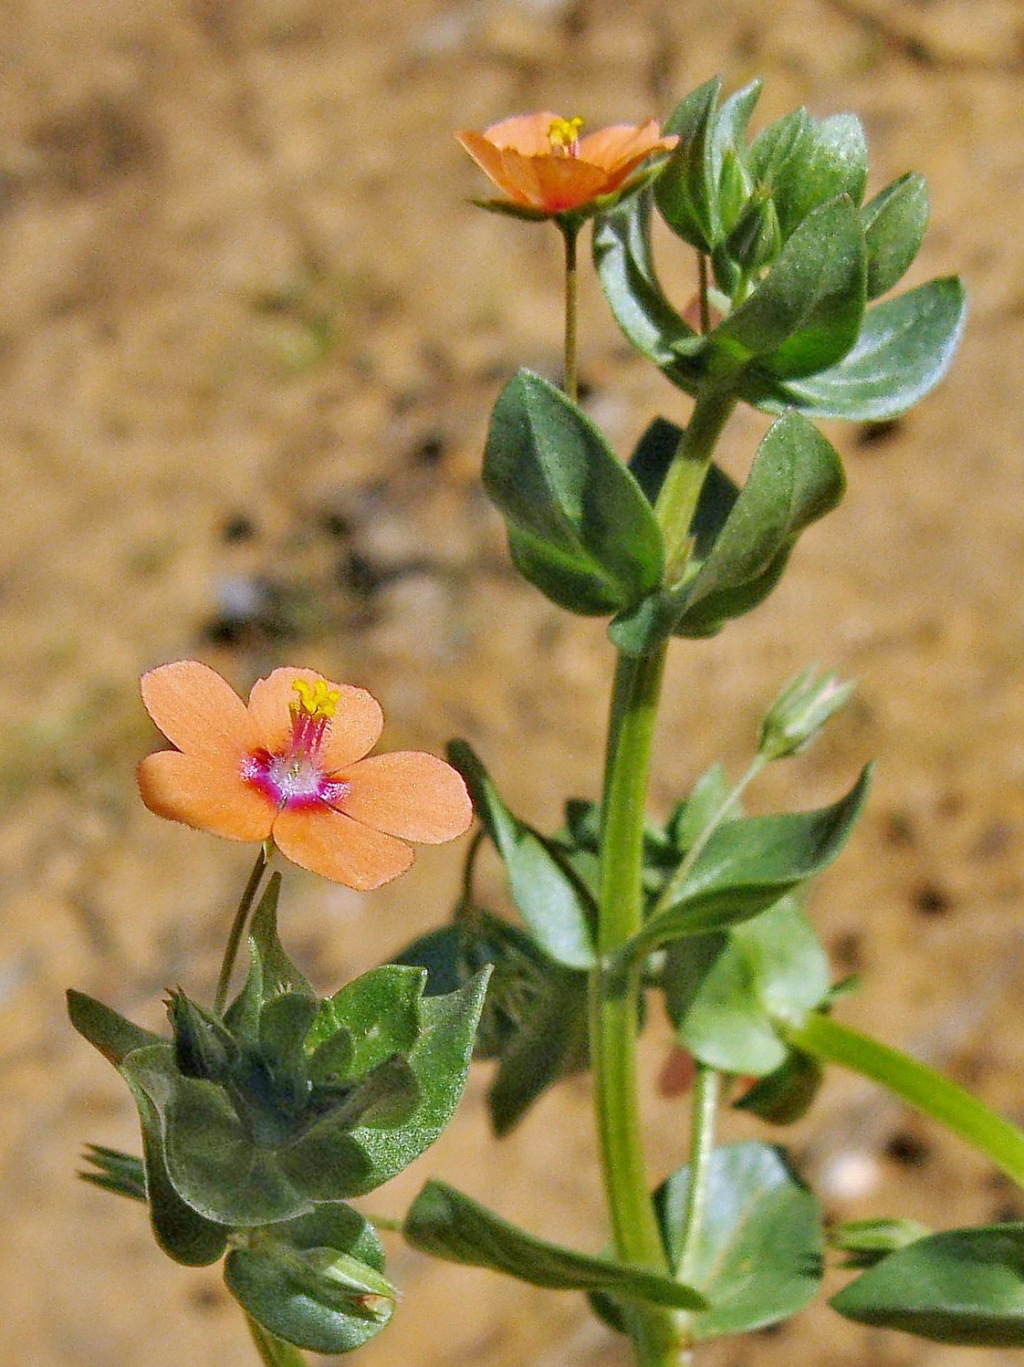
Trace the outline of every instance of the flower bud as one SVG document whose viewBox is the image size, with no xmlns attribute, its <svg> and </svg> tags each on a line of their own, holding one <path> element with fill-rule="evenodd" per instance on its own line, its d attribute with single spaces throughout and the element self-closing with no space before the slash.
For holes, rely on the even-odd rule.
<svg viewBox="0 0 1024 1367">
<path fill-rule="evenodd" d="M 853 691 L 854 683 L 840 683 L 834 673 L 817 680 L 813 666 L 803 671 L 787 684 L 766 715 L 762 724 L 758 747 L 759 755 L 768 760 L 775 760 L 799 754 L 808 747 L 833 714 L 843 706 Z"/>
<path fill-rule="evenodd" d="M 782 236 L 775 204 L 767 187 L 759 186 L 752 194 L 727 239 L 726 249 L 731 259 L 740 265 L 746 274 L 751 274 L 771 262 L 778 254 L 782 245 Z"/>
</svg>

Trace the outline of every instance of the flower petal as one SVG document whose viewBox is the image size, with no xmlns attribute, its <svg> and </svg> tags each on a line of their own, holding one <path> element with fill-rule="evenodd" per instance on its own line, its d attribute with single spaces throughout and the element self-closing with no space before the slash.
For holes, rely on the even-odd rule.
<svg viewBox="0 0 1024 1367">
<path fill-rule="evenodd" d="M 473 130 L 464 130 L 455 134 L 456 138 L 493 183 L 514 201 L 521 204 L 532 204 L 531 200 L 520 191 L 509 179 L 504 167 L 502 151 L 483 135 Z"/>
<path fill-rule="evenodd" d="M 455 769 L 433 755 L 421 752 L 392 752 L 363 760 L 337 776 L 350 790 L 336 804 L 337 809 L 367 825 L 405 839 L 431 844 L 442 843 L 462 835 L 472 822 L 473 810 L 464 781 Z"/>
<path fill-rule="evenodd" d="M 559 121 L 560 116 L 551 111 L 539 111 L 531 114 L 511 116 L 487 128 L 482 136 L 497 148 L 512 148 L 526 156 L 551 155 L 552 149 L 549 135 L 553 124 Z"/>
<path fill-rule="evenodd" d="M 182 660 L 155 668 L 142 676 L 141 689 L 144 704 L 154 722 L 172 744 L 182 751 L 224 759 L 237 758 L 259 744 L 244 703 L 225 680 L 208 666 L 193 660 Z"/>
<path fill-rule="evenodd" d="M 228 761 L 218 756 L 211 759 L 172 751 L 162 751 L 144 758 L 138 769 L 138 781 L 144 804 L 156 814 L 226 838 L 244 841 L 265 840 L 270 834 L 276 809 L 262 793 L 246 784 L 239 774 L 237 756 Z"/>
<path fill-rule="evenodd" d="M 608 174 L 603 167 L 593 165 L 578 158 L 558 155 L 531 158 L 529 164 L 538 184 L 539 206 L 551 212 L 564 212 L 588 203 L 608 189 Z M 507 151 L 502 154 L 507 163 L 516 153 Z"/>
<path fill-rule="evenodd" d="M 375 698 L 364 689 L 335 683 L 313 670 L 291 667 L 276 669 L 267 677 L 256 682 L 250 693 L 249 712 L 261 745 L 272 753 L 281 753 L 287 748 L 292 728 L 291 705 L 297 698 L 293 685 L 298 680 L 313 684 L 320 679 L 340 695 L 335 712 L 322 742 L 321 755 L 324 769 L 329 772 L 362 758 L 376 744 L 383 728 L 383 713 Z"/>
<path fill-rule="evenodd" d="M 581 159 L 609 170 L 617 170 L 628 161 L 632 165 L 655 150 L 667 150 L 676 145 L 679 137 L 671 136 L 662 139 L 659 123 L 653 119 L 640 126 L 623 124 L 610 126 L 581 138 L 579 155 Z"/>
<path fill-rule="evenodd" d="M 286 857 L 302 867 L 359 891 L 373 890 L 406 872 L 413 862 L 413 851 L 400 840 L 376 830 L 326 806 L 304 809 L 286 809 L 277 816 L 272 832 L 275 843 Z"/>
</svg>

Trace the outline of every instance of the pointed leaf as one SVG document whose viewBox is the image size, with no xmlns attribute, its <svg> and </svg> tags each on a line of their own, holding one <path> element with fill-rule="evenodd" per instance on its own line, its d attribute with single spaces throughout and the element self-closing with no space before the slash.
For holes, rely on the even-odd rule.
<svg viewBox="0 0 1024 1367">
<path fill-rule="evenodd" d="M 156 1044 L 167 1044 L 162 1037 L 135 1025 L 110 1007 L 83 993 L 70 989 L 67 993 L 67 1007 L 71 1022 L 76 1030 L 117 1068 L 132 1050 Z"/>
<path fill-rule="evenodd" d="M 917 173 L 908 173 L 890 184 L 863 207 L 861 214 L 867 249 L 867 297 L 873 299 L 893 288 L 902 277 L 919 251 L 926 230 L 929 214 L 929 196 L 924 178 Z"/>
<path fill-rule="evenodd" d="M 814 1297 L 822 1277 L 822 1235 L 820 1210 L 816 1198 L 793 1173 L 783 1150 L 751 1141 L 723 1146 L 712 1153 L 704 1217 L 697 1243 L 693 1281 L 710 1303 L 709 1309 L 693 1318 L 690 1329 L 697 1341 L 750 1331 L 792 1316 Z M 678 1170 L 656 1193 L 656 1204 L 673 1267 L 679 1263 L 690 1169 Z"/>
<path fill-rule="evenodd" d="M 801 110 L 765 130 L 754 142 L 751 153 L 755 177 L 771 191 L 784 238 L 788 238 L 814 209 L 839 195 L 847 195 L 857 206 L 862 199 L 867 177 L 868 152 L 862 124 L 853 114 L 839 114 L 818 122 Z"/>
<path fill-rule="evenodd" d="M 146 1195 L 149 1205 L 151 1223 L 157 1243 L 172 1260 L 187 1266 L 205 1266 L 217 1261 L 223 1254 L 230 1231 L 225 1222 L 209 1217 L 182 1198 L 169 1176 L 160 1111 L 135 1076 L 131 1063 L 150 1054 L 166 1068 L 174 1069 L 170 1045 L 163 1045 L 139 1051 L 121 1069 L 136 1103 L 142 1132 Z"/>
<path fill-rule="evenodd" d="M 982 1347 L 1024 1348 L 1024 1223 L 1010 1223 L 973 1228 L 950 1230 L 919 1239 L 882 1260 L 832 1298 L 829 1304 L 843 1316 L 863 1323 L 904 1331 L 935 1342 Z"/>
<path fill-rule="evenodd" d="M 679 142 L 663 168 L 654 192 L 659 211 L 672 231 L 703 253 L 709 252 L 718 240 L 719 232 L 716 198 L 717 183 L 712 166 L 712 147 L 717 105 L 722 86 L 721 78 L 715 77 L 691 93 L 677 108 L 665 123 L 665 132 L 679 136 Z"/>
<path fill-rule="evenodd" d="M 868 310 L 857 343 L 841 363 L 815 375 L 774 386 L 749 371 L 744 378 L 744 398 L 769 411 L 779 411 L 788 404 L 819 419 L 832 417 L 860 421 L 880 421 L 901 415 L 933 389 L 946 374 L 960 339 L 966 314 L 966 300 L 962 286 L 955 277 L 933 281 Z"/>
<path fill-rule="evenodd" d="M 686 958 L 688 940 L 670 948 L 666 970 L 667 1005 L 681 1044 L 701 1062 L 730 1073 L 763 1076 L 784 1065 L 789 1052 L 776 1027 L 779 1021 L 799 1023 L 827 997 L 830 982 L 827 958 L 809 921 L 793 898 L 784 898 L 759 915 L 729 930 L 726 943 L 707 963 L 699 984 L 694 986 Z M 712 937 L 696 937 L 698 946 Z"/>
<path fill-rule="evenodd" d="M 271 876 L 251 921 L 248 939 L 250 963 L 246 980 L 238 996 L 225 1013 L 225 1024 L 241 1038 L 253 1039 L 257 1036 L 260 1011 L 265 1003 L 275 996 L 295 992 L 312 998 L 315 994 L 308 981 L 289 959 L 279 938 L 277 927 L 277 913 L 281 884 L 281 873 L 276 873 Z"/>
<path fill-rule="evenodd" d="M 347 1205 L 323 1205 L 309 1215 L 268 1227 L 248 1245 L 232 1250 L 225 1263 L 225 1280 L 230 1291 L 253 1319 L 284 1341 L 321 1354 L 345 1353 L 360 1346 L 386 1325 L 394 1308 L 395 1288 L 382 1275 L 384 1256 L 379 1241 L 365 1219 Z"/>
<path fill-rule="evenodd" d="M 870 777 L 868 766 L 849 793 L 836 804 L 819 810 L 778 816 L 753 817 L 727 822 L 718 827 L 697 859 L 673 903 L 651 919 L 626 949 L 630 959 L 681 936 L 703 934 L 752 918 L 779 900 L 784 894 L 825 869 L 840 852 L 863 805 Z"/>
<path fill-rule="evenodd" d="M 541 1240 L 506 1222 L 490 1210 L 441 1181 L 430 1181 L 425 1186 L 406 1215 L 404 1237 L 417 1249 L 450 1261 L 499 1271 L 530 1284 L 551 1289 L 613 1292 L 623 1298 L 691 1310 L 704 1308 L 705 1301 L 688 1286 L 644 1269 L 625 1266 L 604 1258 L 587 1255 Z"/>
<path fill-rule="evenodd" d="M 742 364 L 757 359 L 762 368 L 783 379 L 812 374 L 838 362 L 856 343 L 865 307 L 866 254 L 859 212 L 845 194 L 814 209 L 792 234 L 762 284 L 712 332 L 710 339 L 716 350 Z"/>
<path fill-rule="evenodd" d="M 687 324 L 664 295 L 654 269 L 650 242 L 651 197 L 648 193 L 639 195 L 613 212 L 595 220 L 593 239 L 594 264 L 610 309 L 626 338 L 642 354 L 659 366 L 676 385 L 694 395 L 705 369 L 706 340 Z"/>
<path fill-rule="evenodd" d="M 597 915 L 590 893 L 554 846 L 516 818 L 503 803 L 484 767 L 467 743 L 458 741 L 449 744 L 448 757 L 467 783 L 475 809 L 505 866 L 514 902 L 540 948 L 555 962 L 571 968 L 589 968 L 595 959 L 591 927 Z"/>
<path fill-rule="evenodd" d="M 725 621 L 756 606 L 774 586 L 801 531 L 839 505 L 845 489 L 845 478 L 839 457 L 829 442 L 806 420 L 791 411 L 772 425 L 760 444 L 747 481 L 732 506 L 721 529 L 687 588 L 674 628 L 675 634 L 693 636 L 706 635 L 720 628 Z"/>
<path fill-rule="evenodd" d="M 419 1005 L 426 979 L 424 969 L 388 964 L 366 972 L 321 1004 L 306 1039 L 306 1048 L 311 1052 L 342 1028 L 351 1036 L 352 1057 L 348 1078 L 360 1078 L 394 1054 L 407 1054 L 412 1048 L 419 1033 Z"/>
<path fill-rule="evenodd" d="M 370 1164 L 364 1178 L 348 1185 L 347 1195 L 359 1195 L 376 1188 L 405 1168 L 435 1141 L 452 1117 L 464 1091 L 472 1055 L 473 1044 L 486 993 L 489 969 L 485 969 L 458 991 L 439 996 L 421 998 L 419 1005 L 419 1034 L 406 1059 L 419 1089 L 420 1100 L 408 1119 L 392 1127 L 358 1126 L 350 1136 Z"/>
<path fill-rule="evenodd" d="M 82 1179 L 113 1193 L 143 1202 L 147 1201 L 145 1170 L 142 1160 L 132 1155 L 98 1145 L 87 1145 L 85 1159 L 94 1165 L 94 1169 L 78 1173 Z"/>
<path fill-rule="evenodd" d="M 485 455 L 483 476 L 486 490 L 507 521 L 512 555 L 521 573 L 558 605 L 584 615 L 609 615 L 641 597 L 660 581 L 663 562 L 661 535 L 653 513 L 632 477 L 607 445 L 598 430 L 566 396 L 535 374 L 522 369 L 509 381 L 494 407 Z"/>
</svg>

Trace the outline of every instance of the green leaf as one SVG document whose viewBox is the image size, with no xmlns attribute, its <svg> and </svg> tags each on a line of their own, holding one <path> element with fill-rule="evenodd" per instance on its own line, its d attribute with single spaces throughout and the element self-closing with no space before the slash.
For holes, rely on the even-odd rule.
<svg viewBox="0 0 1024 1367">
<path fill-rule="evenodd" d="M 596 907 L 584 884 L 555 846 L 516 818 L 504 804 L 482 764 L 469 745 L 457 740 L 448 746 L 448 758 L 465 779 L 477 814 L 506 867 L 513 901 L 541 949 L 555 962 L 576 969 L 590 968 L 594 961 L 592 927 L 596 920 Z"/>
<path fill-rule="evenodd" d="M 947 372 L 960 339 L 966 314 L 966 298 L 959 279 L 937 279 L 868 310 L 857 343 L 841 363 L 810 377 L 775 385 L 749 370 L 743 378 L 743 398 L 771 412 L 790 405 L 817 418 L 839 418 L 858 421 L 880 421 L 899 416 L 931 391 Z"/>
<path fill-rule="evenodd" d="M 630 958 L 682 936 L 705 934 L 752 918 L 778 901 L 783 895 L 824 870 L 840 852 L 863 805 L 870 777 L 868 766 L 849 793 L 836 804 L 816 811 L 739 819 L 724 823 L 713 832 L 671 905 L 654 916 L 626 948 Z"/>
<path fill-rule="evenodd" d="M 716 76 L 691 93 L 677 108 L 663 126 L 665 133 L 678 135 L 680 141 L 663 168 L 655 187 L 655 201 L 668 226 L 680 237 L 704 253 L 711 252 L 720 234 L 717 210 L 717 178 L 714 173 L 712 154 L 717 105 L 722 86 L 721 78 Z"/>
<path fill-rule="evenodd" d="M 655 274 L 650 242 L 651 194 L 641 194 L 613 212 L 595 220 L 593 238 L 594 263 L 609 307 L 624 335 L 637 350 L 661 368 L 670 380 L 689 393 L 694 395 L 706 368 L 706 340 L 684 321 L 666 297 Z"/>
<path fill-rule="evenodd" d="M 159 1246 L 174 1261 L 187 1266 L 205 1266 L 217 1261 L 223 1254 L 230 1231 L 222 1221 L 209 1217 L 184 1200 L 171 1180 L 165 1150 L 160 1111 L 134 1074 L 131 1062 L 147 1054 L 160 1055 L 164 1065 L 174 1069 L 170 1046 L 164 1044 L 138 1051 L 121 1068 L 136 1103 L 142 1132 L 146 1195 L 154 1235 Z"/>
<path fill-rule="evenodd" d="M 696 987 L 685 941 L 670 949 L 665 973 L 667 1006 L 681 1044 L 701 1062 L 727 1072 L 762 1076 L 782 1067 L 789 1053 L 776 1028 L 778 1021 L 799 1022 L 826 998 L 830 982 L 827 958 L 809 921 L 793 898 L 783 898 L 758 916 L 732 928 L 717 952 L 705 959 L 703 975 Z M 698 946 L 711 937 L 697 937 Z"/>
<path fill-rule="evenodd" d="M 435 1141 L 452 1117 L 464 1091 L 472 1055 L 473 1043 L 487 988 L 488 970 L 484 970 L 458 991 L 419 1000 L 419 1034 L 406 1059 L 419 1089 L 420 1100 L 408 1119 L 390 1129 L 379 1126 L 355 1128 L 350 1136 L 371 1164 L 365 1178 L 346 1194 L 356 1195 L 371 1191 L 404 1169 Z"/>
<path fill-rule="evenodd" d="M 250 962 L 247 977 L 238 996 L 225 1013 L 225 1024 L 241 1039 L 254 1039 L 258 1036 L 260 1013 L 265 1003 L 279 994 L 296 993 L 313 999 L 315 995 L 309 982 L 289 959 L 280 941 L 277 929 L 277 913 L 281 884 L 281 873 L 276 873 L 271 876 L 251 921 L 248 940 Z"/>
<path fill-rule="evenodd" d="M 698 777 L 686 800 L 676 808 L 666 828 L 666 833 L 674 849 L 684 854 L 704 832 L 711 823 L 720 819 L 734 819 L 742 814 L 737 800 L 733 801 L 723 814 L 723 808 L 732 790 L 732 785 L 722 764 L 716 761 Z"/>
<path fill-rule="evenodd" d="M 866 253 L 859 212 L 845 194 L 814 209 L 792 234 L 761 285 L 709 335 L 715 350 L 739 364 L 757 360 L 761 368 L 783 379 L 813 374 L 837 363 L 856 343 L 865 307 Z"/>
<path fill-rule="evenodd" d="M 164 1157 L 169 1183 L 183 1202 L 210 1222 L 241 1227 L 286 1219 L 312 1210 L 312 1199 L 281 1168 L 275 1146 L 256 1143 L 232 1105 L 225 1090 L 212 1082 L 183 1077 L 176 1071 L 169 1047 L 138 1050 L 122 1064 L 122 1072 L 142 1109 L 151 1105 L 154 1119 L 148 1127 Z M 369 1162 L 359 1152 L 344 1154 L 350 1165 Z M 343 1171 L 337 1177 L 344 1188 L 350 1173 Z M 311 1185 L 319 1174 L 308 1174 Z"/>
<path fill-rule="evenodd" d="M 360 1078 L 396 1053 L 406 1054 L 412 1049 L 419 1033 L 419 1005 L 425 982 L 424 969 L 390 964 L 367 971 L 321 1004 L 306 1038 L 305 1048 L 312 1053 L 342 1029 L 351 1037 L 352 1056 L 346 1078 Z"/>
<path fill-rule="evenodd" d="M 821 1281 L 821 1217 L 817 1199 L 792 1172 L 783 1149 L 753 1142 L 721 1146 L 712 1153 L 703 1223 L 697 1241 L 693 1280 L 711 1307 L 694 1318 L 689 1328 L 698 1341 L 749 1332 L 792 1316 L 813 1298 Z M 680 1168 L 659 1190 L 655 1199 L 672 1265 L 678 1267 L 689 1180 L 689 1167 Z"/>
<path fill-rule="evenodd" d="M 893 288 L 910 266 L 921 246 L 929 218 L 929 200 L 926 182 L 918 173 L 908 173 L 890 184 L 864 206 L 861 212 L 867 250 L 867 298 L 873 299 Z"/>
<path fill-rule="evenodd" d="M 581 615 L 608 615 L 637 600 L 660 582 L 663 565 L 661 534 L 652 511 L 632 477 L 610 449 L 597 429 L 564 394 L 533 373 L 521 369 L 507 384 L 495 404 L 485 453 L 483 477 L 487 492 L 506 520 L 512 557 L 521 573 L 557 604 Z"/>
<path fill-rule="evenodd" d="M 510 1133 L 538 1098 L 558 1080 L 587 1067 L 587 1021 L 588 999 L 586 975 L 552 965 L 514 1033 L 502 1049 L 499 1066 L 486 1096 L 494 1134 L 501 1137 Z"/>
<path fill-rule="evenodd" d="M 831 1299 L 831 1306 L 845 1317 L 865 1324 L 900 1330 L 935 1342 L 980 1347 L 1024 1348 L 1024 1223 L 1012 1223 L 941 1232 L 918 1240 L 884 1258 Z"/>
<path fill-rule="evenodd" d="M 788 238 L 814 209 L 837 196 L 847 195 L 854 204 L 861 203 L 867 178 L 868 149 L 860 120 L 851 114 L 839 114 L 818 122 L 801 109 L 762 132 L 751 147 L 752 171 L 756 180 L 770 188 L 784 238 Z"/>
<path fill-rule="evenodd" d="M 772 425 L 758 448 L 748 479 L 736 498 L 719 532 L 687 586 L 673 628 L 677 635 L 702 636 L 718 630 L 725 621 L 753 608 L 765 598 L 777 581 L 800 532 L 839 505 L 846 485 L 840 459 L 831 444 L 805 419 L 791 411 Z"/>
<path fill-rule="evenodd" d="M 625 1299 L 670 1306 L 686 1310 L 702 1310 L 707 1302 L 688 1286 L 647 1270 L 618 1264 L 606 1258 L 587 1255 L 538 1239 L 504 1220 L 485 1207 L 446 1184 L 432 1180 L 425 1185 L 408 1212 L 404 1226 L 405 1237 L 413 1247 L 437 1257 L 506 1274 L 535 1286 L 558 1290 L 606 1291 Z"/>
<path fill-rule="evenodd" d="M 117 1068 L 133 1050 L 155 1044 L 167 1044 L 162 1037 L 137 1026 L 106 1005 L 83 993 L 70 989 L 66 994 L 69 1017 L 74 1028 Z"/>
<path fill-rule="evenodd" d="M 248 1245 L 232 1250 L 225 1263 L 225 1280 L 229 1289 L 250 1316 L 280 1339 L 320 1354 L 344 1353 L 360 1346 L 386 1326 L 394 1307 L 395 1289 L 382 1275 L 384 1256 L 379 1241 L 364 1217 L 345 1205 L 323 1205 L 309 1215 L 252 1233 Z"/>
<path fill-rule="evenodd" d="M 791 1049 L 780 1066 L 754 1083 L 734 1104 L 735 1109 L 747 1111 L 772 1124 L 787 1125 L 802 1119 L 816 1098 L 824 1078 L 824 1068 L 815 1058 L 798 1050 Z"/>
</svg>

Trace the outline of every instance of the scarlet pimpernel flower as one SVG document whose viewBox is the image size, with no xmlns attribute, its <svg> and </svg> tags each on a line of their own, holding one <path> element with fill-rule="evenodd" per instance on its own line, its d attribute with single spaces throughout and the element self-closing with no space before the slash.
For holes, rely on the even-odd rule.
<svg viewBox="0 0 1024 1367">
<path fill-rule="evenodd" d="M 670 151 L 679 142 L 676 136 L 662 136 L 659 123 L 652 119 L 641 125 L 614 125 L 581 137 L 583 122 L 580 118 L 567 119 L 550 111 L 510 117 L 481 132 L 464 129 L 454 136 L 508 199 L 488 202 L 486 207 L 503 208 L 527 217 L 544 218 L 589 211 L 608 203 L 607 198 L 634 188 L 633 173 L 653 154 Z"/>
<path fill-rule="evenodd" d="M 369 756 L 384 727 L 381 707 L 366 689 L 334 683 L 308 669 L 280 668 L 253 685 L 247 706 L 222 677 L 198 661 L 185 660 L 158 667 L 142 676 L 142 698 L 152 719 L 176 749 L 157 752 L 141 762 L 138 776 L 142 799 L 153 813 L 238 841 L 272 841 L 293 863 L 360 891 L 376 888 L 407 871 L 415 856 L 406 841 L 434 844 L 454 839 L 468 830 L 473 811 L 462 777 L 449 764 L 425 752 L 401 751 Z"/>
</svg>

